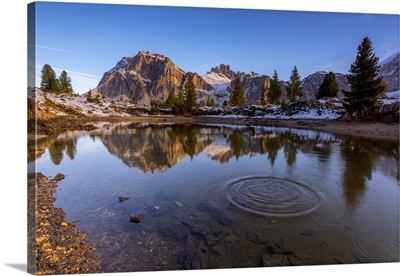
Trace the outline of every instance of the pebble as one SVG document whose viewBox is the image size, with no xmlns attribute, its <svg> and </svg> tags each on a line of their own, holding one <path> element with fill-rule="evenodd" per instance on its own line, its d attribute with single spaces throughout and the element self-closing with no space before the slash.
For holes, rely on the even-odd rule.
<svg viewBox="0 0 400 276">
<path fill-rule="evenodd" d="M 118 197 L 119 202 L 124 202 L 128 200 L 130 198 L 126 197 Z"/>
<path fill-rule="evenodd" d="M 183 204 L 178 201 L 175 201 L 175 204 L 179 207 L 183 207 Z"/>
<path fill-rule="evenodd" d="M 65 177 L 66 176 L 60 173 L 59 173 L 53 178 L 55 181 L 59 181 L 64 179 Z"/>
<path fill-rule="evenodd" d="M 145 215 L 146 214 L 142 213 L 136 216 L 134 216 L 130 218 L 130 222 L 134 223 L 138 223 L 142 221 L 144 219 Z"/>
<path fill-rule="evenodd" d="M 302 230 L 301 230 L 300 234 L 304 236 L 311 236 L 314 232 L 312 229 L 306 228 Z"/>
</svg>

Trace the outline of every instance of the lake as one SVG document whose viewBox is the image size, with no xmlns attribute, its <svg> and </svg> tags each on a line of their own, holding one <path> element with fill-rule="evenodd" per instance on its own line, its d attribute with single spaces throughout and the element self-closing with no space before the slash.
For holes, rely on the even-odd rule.
<svg viewBox="0 0 400 276">
<path fill-rule="evenodd" d="M 28 157 L 28 171 L 38 171 L 51 178 L 60 172 L 66 176 L 58 185 L 55 204 L 66 213 L 68 222 L 72 222 L 88 234 L 88 239 L 102 256 L 102 272 L 145 271 L 187 269 L 303 265 L 399 262 L 399 143 L 339 136 L 328 133 L 294 129 L 250 126 L 124 123 L 102 123 L 98 130 L 90 131 L 68 131 L 54 138 L 39 141 L 37 147 L 44 150 L 39 158 Z"/>
</svg>

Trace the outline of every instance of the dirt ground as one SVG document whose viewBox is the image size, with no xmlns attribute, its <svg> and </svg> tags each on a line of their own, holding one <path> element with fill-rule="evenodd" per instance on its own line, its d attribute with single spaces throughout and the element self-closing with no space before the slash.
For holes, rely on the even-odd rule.
<svg viewBox="0 0 400 276">
<path fill-rule="evenodd" d="M 210 117 L 111 117 L 109 118 L 97 118 L 93 121 L 121 121 L 144 122 L 163 122 L 186 123 L 199 123 L 222 124 L 251 125 L 256 125 L 276 127 L 283 127 L 314 130 L 329 132 L 336 134 L 371 138 L 372 139 L 399 141 L 399 133 L 400 131 L 398 123 L 388 123 L 365 121 L 324 120 L 308 119 L 271 119 L 249 118 L 232 118 Z"/>
</svg>

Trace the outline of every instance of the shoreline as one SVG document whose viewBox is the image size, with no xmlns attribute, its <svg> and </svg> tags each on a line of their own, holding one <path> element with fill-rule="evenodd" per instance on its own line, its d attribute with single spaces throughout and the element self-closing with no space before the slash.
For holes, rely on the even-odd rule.
<svg viewBox="0 0 400 276">
<path fill-rule="evenodd" d="M 96 247 L 88 243 L 87 232 L 81 230 L 73 222 L 68 222 L 65 212 L 60 208 L 56 207 L 54 203 L 56 199 L 56 190 L 60 181 L 64 178 L 64 175 L 58 173 L 52 180 L 41 173 L 28 173 L 28 237 L 28 272 L 36 275 L 63 274 L 69 274 L 98 273 L 101 269 L 101 255 L 97 253 Z"/>
<path fill-rule="evenodd" d="M 200 116 L 196 117 L 174 116 L 141 116 L 107 117 L 84 117 L 78 118 L 69 116 L 59 117 L 53 119 L 40 122 L 42 129 L 37 129 L 36 135 L 28 130 L 28 140 L 33 140 L 48 136 L 68 130 L 89 130 L 92 128 L 91 123 L 100 122 L 121 122 L 144 123 L 170 123 L 203 124 L 222 124 L 256 126 L 283 127 L 301 129 L 329 132 L 333 134 L 372 139 L 395 141 L 399 142 L 399 123 L 387 123 L 375 121 L 348 121 L 337 119 L 272 119 L 245 117 L 236 118 L 222 117 L 214 117 Z"/>
<path fill-rule="evenodd" d="M 348 121 L 332 119 L 269 119 L 245 117 L 241 118 L 207 117 L 166 117 L 162 116 L 146 117 L 136 116 L 138 117 L 120 117 L 94 118 L 88 121 L 93 121 L 97 122 L 102 121 L 119 122 L 117 121 L 128 122 L 180 123 L 201 124 L 227 124 L 236 125 L 282 127 L 302 129 L 328 132 L 333 134 L 384 140 L 399 141 L 399 137 L 400 131 L 398 123 L 387 123 L 367 121 Z"/>
</svg>

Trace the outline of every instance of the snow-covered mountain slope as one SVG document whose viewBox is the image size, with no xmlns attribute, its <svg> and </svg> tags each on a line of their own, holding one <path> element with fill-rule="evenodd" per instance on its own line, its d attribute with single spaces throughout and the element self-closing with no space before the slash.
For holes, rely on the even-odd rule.
<svg viewBox="0 0 400 276">
<path fill-rule="evenodd" d="M 203 76 L 203 79 L 215 89 L 215 91 L 219 91 L 226 90 L 229 85 L 230 85 L 231 81 L 229 78 L 223 75 L 213 72 L 208 72 L 207 74 Z"/>
<path fill-rule="evenodd" d="M 396 91 L 400 90 L 400 81 L 399 77 L 400 73 L 399 69 L 400 65 L 400 52 L 397 52 L 386 59 L 379 63 L 380 67 L 379 74 L 381 75 L 388 86 L 388 90 L 389 92 Z"/>
<path fill-rule="evenodd" d="M 228 102 L 230 93 L 229 91 L 229 87 L 231 84 L 231 79 L 222 74 L 221 74 L 214 72 L 207 72 L 207 74 L 203 76 L 203 78 L 213 89 L 209 91 L 201 91 L 200 94 L 201 96 L 200 101 L 203 102 L 207 100 L 207 98 L 213 98 L 217 104 L 218 106 L 222 106 L 225 101 Z"/>
</svg>

